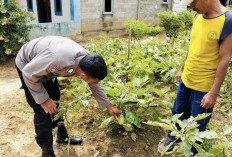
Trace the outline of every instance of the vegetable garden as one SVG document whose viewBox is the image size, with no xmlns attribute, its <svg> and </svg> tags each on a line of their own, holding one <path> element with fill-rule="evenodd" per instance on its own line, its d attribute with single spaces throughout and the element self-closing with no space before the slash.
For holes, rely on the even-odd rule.
<svg viewBox="0 0 232 157">
<path fill-rule="evenodd" d="M 131 32 L 133 39 L 123 39 L 121 38 L 113 39 L 103 34 L 100 40 L 93 40 L 84 47 L 94 54 L 99 54 L 103 56 L 108 66 L 108 74 L 107 78 L 101 81 L 101 85 L 104 89 L 111 102 L 123 112 L 117 120 L 105 112 L 97 110 L 93 107 L 96 103 L 92 97 L 88 85 L 77 78 L 71 78 L 58 77 L 62 90 L 62 100 L 58 102 L 61 104 L 57 115 L 54 120 L 60 117 L 64 118 L 66 123 L 61 125 L 66 125 L 70 134 L 79 127 L 83 127 L 89 132 L 81 132 L 85 135 L 93 135 L 95 131 L 99 137 L 104 137 L 106 133 L 115 136 L 125 136 L 128 141 L 136 143 L 143 136 L 151 136 L 152 139 L 146 138 L 143 155 L 147 153 L 147 156 L 153 156 L 155 152 L 150 150 L 153 143 L 158 143 L 168 130 L 172 130 L 172 135 L 180 138 L 182 142 L 175 146 L 174 150 L 167 153 L 165 149 L 161 155 L 180 156 L 191 156 L 191 147 L 194 146 L 199 152 L 195 157 L 203 157 L 208 156 L 217 157 L 230 156 L 232 144 L 231 140 L 232 124 L 224 124 L 222 128 L 217 128 L 217 123 L 211 122 L 207 130 L 203 132 L 199 132 L 197 128 L 197 121 L 210 115 L 202 114 L 195 118 L 191 117 L 183 122 L 177 119 L 182 115 L 176 115 L 171 118 L 171 111 L 176 94 L 177 85 L 174 80 L 175 76 L 183 62 L 189 46 L 189 33 L 191 26 L 191 20 L 193 16 L 193 12 L 188 11 L 176 14 L 170 12 L 158 13 L 161 20 L 161 26 L 154 27 L 146 24 L 142 21 L 130 20 L 125 23 L 126 31 Z M 232 73 L 232 64 L 230 64 L 227 75 L 219 95 L 222 100 L 217 109 L 224 115 L 229 115 L 232 111 L 231 103 L 232 95 L 231 83 Z M 0 44 L 2 45 L 0 49 L 1 60 L 6 60 L 6 52 L 14 46 L 8 44 L 7 32 L 0 30 Z M 21 41 L 19 36 L 12 34 L 13 38 L 17 41 L 18 47 L 22 41 L 26 41 L 28 36 Z M 9 26 L 7 19 L 0 15 L 2 26 Z M 163 32 L 166 32 L 166 38 L 159 38 L 154 36 Z M 1 15 L 8 12 L 1 5 Z M 11 14 L 9 11 L 9 16 L 16 16 L 22 19 L 18 14 Z M 182 130 L 178 130 L 174 124 L 179 124 Z M 201 141 L 201 146 L 195 143 L 196 140 Z M 65 148 L 69 154 L 70 147 Z M 30 24 L 25 30 L 32 28 Z M 112 145 L 120 144 L 112 142 Z M 54 134 L 56 133 L 57 129 L 55 129 Z M 90 127 L 94 126 L 98 128 Z"/>
<path fill-rule="evenodd" d="M 94 40 L 85 47 L 92 52 L 104 56 L 108 66 L 109 75 L 101 83 L 111 101 L 122 111 L 118 121 L 109 115 L 101 116 L 104 119 L 99 128 L 108 130 L 120 129 L 126 132 L 135 143 L 138 136 L 136 132 L 146 125 L 157 126 L 161 127 L 167 130 L 172 130 L 174 135 L 182 140 L 181 144 L 175 147 L 174 152 L 166 153 L 180 156 L 191 156 L 191 146 L 196 147 L 199 152 L 198 156 L 229 156 L 228 148 L 231 147 L 231 142 L 225 137 L 232 132 L 232 124 L 226 124 L 224 130 L 220 132 L 210 129 L 204 132 L 200 132 L 195 128 L 199 125 L 195 122 L 208 116 L 207 114 L 201 115 L 195 118 L 191 117 L 187 120 L 183 121 L 178 120 L 179 115 L 170 118 L 170 112 L 172 107 L 177 85 L 174 80 L 175 75 L 183 62 L 186 53 L 188 49 L 189 39 L 185 32 L 179 35 L 174 45 L 158 38 L 154 37 L 149 37 L 145 39 L 132 41 L 130 55 L 128 55 L 128 40 L 124 39 L 112 39 L 103 34 L 100 40 Z M 63 91 L 68 99 L 74 100 L 78 98 L 73 104 L 69 111 L 78 121 L 79 117 L 75 114 L 80 114 L 82 105 L 86 106 L 90 103 L 97 103 L 91 101 L 91 94 L 85 83 L 78 82 L 77 78 L 73 78 L 70 88 L 65 88 Z M 229 87 L 231 74 L 228 73 L 222 93 L 226 97 L 224 103 L 228 105 L 231 94 L 228 89 Z M 174 124 L 171 121 L 180 125 L 182 129 L 179 132 Z M 198 145 L 194 143 L 195 140 L 202 141 L 203 145 Z M 227 110 L 221 110 L 224 114 L 230 113 L 231 109 Z M 60 109 L 64 111 L 65 105 Z"/>
</svg>

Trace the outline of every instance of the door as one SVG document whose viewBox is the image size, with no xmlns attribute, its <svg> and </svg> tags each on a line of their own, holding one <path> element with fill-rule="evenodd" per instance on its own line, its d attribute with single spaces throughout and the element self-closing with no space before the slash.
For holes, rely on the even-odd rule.
<svg viewBox="0 0 232 157">
<path fill-rule="evenodd" d="M 38 19 L 39 23 L 47 23 L 52 22 L 51 17 L 51 13 L 50 0 L 37 0 L 37 5 L 38 15 Z"/>
</svg>

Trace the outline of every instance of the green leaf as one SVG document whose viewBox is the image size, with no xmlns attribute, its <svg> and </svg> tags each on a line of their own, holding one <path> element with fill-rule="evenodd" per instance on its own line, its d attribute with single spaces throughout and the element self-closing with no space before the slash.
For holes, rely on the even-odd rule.
<svg viewBox="0 0 232 157">
<path fill-rule="evenodd" d="M 204 119 L 212 114 L 208 113 L 202 113 L 204 114 L 199 114 L 198 116 L 194 118 L 194 121 L 198 121 L 199 120 Z"/>
<path fill-rule="evenodd" d="M 203 153 L 199 153 L 194 156 L 197 157 L 213 157 L 215 156 L 210 153 L 206 152 Z"/>
<path fill-rule="evenodd" d="M 140 120 L 134 113 L 130 111 L 126 111 L 126 119 L 130 122 L 134 124 L 139 128 L 141 128 L 141 125 Z"/>
<path fill-rule="evenodd" d="M 223 128 L 223 134 L 226 135 L 231 133 L 232 129 L 232 122 L 231 124 L 227 124 L 226 127 Z"/>
<path fill-rule="evenodd" d="M 163 123 L 162 123 L 155 121 L 147 121 L 149 122 L 145 122 L 145 124 L 153 126 L 158 126 L 163 128 L 167 130 L 173 130 L 173 129 L 170 125 Z"/>
<path fill-rule="evenodd" d="M 102 122 L 100 127 L 99 128 L 103 129 L 104 127 L 105 129 L 114 118 L 112 115 L 111 117 L 110 117 L 106 119 Z"/>
<path fill-rule="evenodd" d="M 110 131 L 114 129 L 114 128 L 118 126 L 116 125 L 118 124 L 114 123 L 109 125 L 108 126 L 107 130 Z"/>
<path fill-rule="evenodd" d="M 191 148 L 192 146 L 189 142 L 189 141 L 185 139 L 182 144 L 184 149 L 184 152 L 185 156 L 191 156 Z"/>
<path fill-rule="evenodd" d="M 169 134 L 172 136 L 176 137 L 180 137 L 180 133 L 176 131 L 173 131 Z"/>
<path fill-rule="evenodd" d="M 143 107 L 139 107 L 136 111 L 136 115 L 140 115 L 144 114 L 145 109 Z"/>
<path fill-rule="evenodd" d="M 134 142 L 136 142 L 136 135 L 133 131 L 133 133 L 131 133 L 131 137 Z"/>
<path fill-rule="evenodd" d="M 53 120 L 55 121 L 59 119 L 60 118 L 62 114 L 61 113 L 57 113 L 59 114 L 56 114 Z"/>
<path fill-rule="evenodd" d="M 73 110 L 71 110 L 70 112 L 75 118 L 77 122 L 80 118 L 77 112 Z"/>
<path fill-rule="evenodd" d="M 137 105 L 138 102 L 134 101 L 126 101 L 128 102 L 124 102 L 123 105 L 126 106 L 133 106 Z"/>
<path fill-rule="evenodd" d="M 205 131 L 199 132 L 199 134 L 198 134 L 200 138 L 213 139 L 217 138 L 217 133 L 213 130 L 207 130 Z"/>
<path fill-rule="evenodd" d="M 199 126 L 201 126 L 199 124 L 195 123 L 194 125 L 188 126 L 186 127 L 186 131 L 192 130 L 198 127 Z"/>
<path fill-rule="evenodd" d="M 160 96 L 163 94 L 161 90 L 159 89 L 155 88 L 153 89 L 156 94 Z"/>
<path fill-rule="evenodd" d="M 57 135 L 58 131 L 58 127 L 55 127 L 52 132 L 53 136 Z"/>
<path fill-rule="evenodd" d="M 121 125 L 123 125 L 124 124 L 126 120 L 123 115 L 124 114 L 121 114 L 118 119 L 118 123 Z"/>
<path fill-rule="evenodd" d="M 170 87 L 168 86 L 165 87 L 160 90 L 162 91 L 162 95 L 163 95 L 169 91 L 170 89 Z"/>
<path fill-rule="evenodd" d="M 217 145 L 217 147 L 216 148 L 212 148 L 210 151 L 209 149 L 209 153 L 213 154 L 214 156 L 218 157 L 223 154 L 223 150 L 225 149 L 223 145 Z"/>
<path fill-rule="evenodd" d="M 80 108 L 82 104 L 78 101 L 75 105 L 75 109 L 79 111 Z"/>
<path fill-rule="evenodd" d="M 169 76 L 173 78 L 173 76 L 174 78 L 177 73 L 178 71 L 175 67 L 169 71 Z"/>
<path fill-rule="evenodd" d="M 134 77 L 132 81 L 133 81 L 134 84 L 139 85 L 141 84 L 141 78 L 137 77 Z"/>
<path fill-rule="evenodd" d="M 126 131 L 133 131 L 133 126 L 130 124 L 123 124 L 122 126 L 124 127 Z"/>
<path fill-rule="evenodd" d="M 200 153 L 204 153 L 205 152 L 202 147 L 198 144 L 189 140 L 188 141 L 189 143 L 193 145 L 196 150 Z"/>
<path fill-rule="evenodd" d="M 140 106 L 146 107 L 146 105 L 148 101 L 147 101 L 143 99 L 138 99 L 138 103 L 139 101 Z"/>
<path fill-rule="evenodd" d="M 168 108 L 171 109 L 173 108 L 173 103 L 169 102 L 164 100 L 165 101 L 160 102 L 159 104 L 163 105 L 163 106 Z"/>
<path fill-rule="evenodd" d="M 70 97 L 73 93 L 73 91 L 72 90 L 68 90 L 66 93 L 67 97 Z"/>
<path fill-rule="evenodd" d="M 87 100 L 81 100 L 81 102 L 84 106 L 88 106 L 89 105 L 89 101 Z"/>
<path fill-rule="evenodd" d="M 176 114 L 172 116 L 172 121 L 175 123 L 177 123 L 178 119 L 184 114 L 182 113 L 180 114 Z"/>
<path fill-rule="evenodd" d="M 163 151 L 161 152 L 161 156 L 163 156 L 167 151 L 174 143 L 175 141 L 169 144 L 169 145 L 165 147 Z"/>
<path fill-rule="evenodd" d="M 58 82 L 59 81 L 62 81 L 68 78 L 64 77 L 57 77 Z"/>
<path fill-rule="evenodd" d="M 176 97 L 176 93 L 174 92 L 169 92 L 171 93 L 167 93 L 167 96 L 171 98 L 175 98 Z"/>
</svg>

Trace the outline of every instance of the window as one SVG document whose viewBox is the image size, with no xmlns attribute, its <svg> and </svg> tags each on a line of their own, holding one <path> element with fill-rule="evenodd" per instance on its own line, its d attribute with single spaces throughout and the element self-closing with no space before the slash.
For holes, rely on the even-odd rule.
<svg viewBox="0 0 232 157">
<path fill-rule="evenodd" d="M 104 14 L 112 14 L 113 13 L 112 8 L 112 4 L 113 6 L 112 1 L 114 0 L 104 0 Z"/>
<path fill-rule="evenodd" d="M 55 15 L 63 16 L 62 15 L 62 0 L 56 0 L 54 1 L 55 7 Z"/>
<path fill-rule="evenodd" d="M 27 0 L 27 7 L 28 11 L 33 12 L 33 1 L 31 0 Z"/>
<path fill-rule="evenodd" d="M 70 9 L 71 13 L 71 20 L 74 20 L 74 0 L 72 0 L 70 1 L 70 5 L 71 11 Z"/>
<path fill-rule="evenodd" d="M 162 0 L 162 4 L 168 4 L 168 0 Z"/>
<path fill-rule="evenodd" d="M 7 4 L 8 2 L 8 0 L 4 0 L 4 4 Z"/>
</svg>

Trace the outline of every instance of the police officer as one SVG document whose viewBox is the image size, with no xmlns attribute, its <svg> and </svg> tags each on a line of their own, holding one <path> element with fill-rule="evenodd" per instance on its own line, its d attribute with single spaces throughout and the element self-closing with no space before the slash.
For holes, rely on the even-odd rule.
<svg viewBox="0 0 232 157">
<path fill-rule="evenodd" d="M 59 76 L 79 76 L 89 85 L 94 97 L 97 101 L 100 108 L 107 107 L 109 113 L 117 119 L 117 117 L 121 112 L 111 104 L 104 91 L 99 85 L 99 81 L 105 78 L 107 74 L 107 68 L 103 58 L 99 55 L 93 55 L 77 43 L 67 38 L 59 36 L 47 36 L 45 37 L 37 38 L 23 45 L 18 54 L 15 61 L 17 70 L 22 83 L 22 86 L 25 91 L 26 98 L 28 103 L 33 109 L 35 114 L 34 117 L 34 121 L 37 143 L 42 149 L 42 157 L 55 157 L 52 145 L 53 145 L 52 129 L 57 126 L 58 126 L 57 141 L 59 143 L 68 143 L 65 139 L 68 138 L 67 129 L 63 125 L 56 125 L 64 120 L 61 119 L 52 122 L 51 116 L 55 114 L 59 105 L 53 102 L 60 99 L 60 92 L 58 83 L 56 77 Z M 75 137 L 71 139 L 70 138 L 71 144 L 82 144 L 82 139 L 78 137 Z"/>
</svg>

